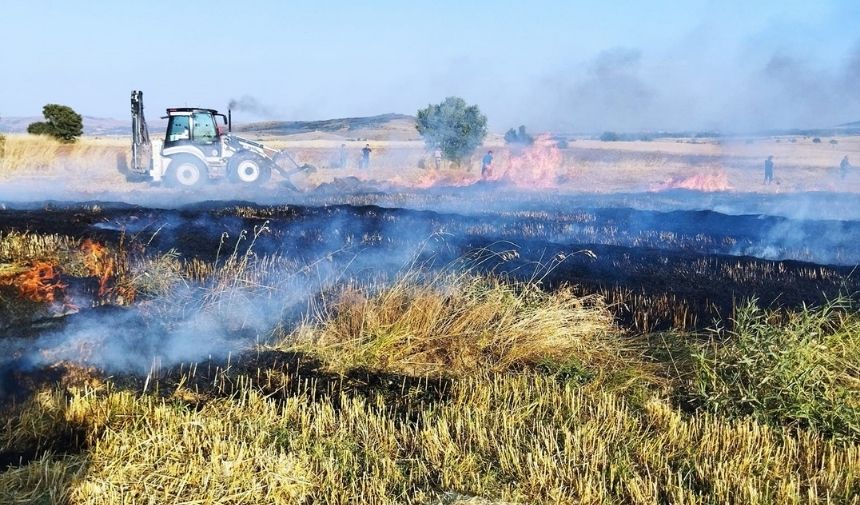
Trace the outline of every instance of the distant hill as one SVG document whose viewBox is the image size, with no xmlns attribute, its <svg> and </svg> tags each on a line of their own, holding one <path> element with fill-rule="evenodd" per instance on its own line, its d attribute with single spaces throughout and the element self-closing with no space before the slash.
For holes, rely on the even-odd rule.
<svg viewBox="0 0 860 505">
<path fill-rule="evenodd" d="M 837 128 L 860 128 L 860 121 L 853 121 L 855 122 L 851 122 L 838 125 Z"/>
<path fill-rule="evenodd" d="M 409 115 L 389 113 L 370 117 L 361 117 L 345 118 L 311 121 L 267 121 L 236 125 L 234 129 L 238 132 L 250 132 L 262 134 L 285 136 L 299 135 L 306 137 L 336 139 L 404 140 L 411 140 L 420 138 L 415 128 L 415 118 Z"/>
<path fill-rule="evenodd" d="M 318 138 L 336 140 L 347 139 L 394 140 L 410 140 L 420 138 L 415 129 L 415 117 L 408 115 L 390 113 L 371 117 L 344 118 L 310 121 L 270 121 L 247 123 L 234 123 L 234 129 L 237 133 L 246 132 L 261 135 L 298 136 L 304 139 L 314 139 Z M 104 135 L 131 135 L 130 119 L 124 120 L 83 116 L 84 133 L 91 136 Z M 24 133 L 30 123 L 42 120 L 42 117 L 0 117 L 0 133 Z M 166 121 L 156 117 L 147 121 L 151 135 L 158 138 L 166 129 Z"/>
<path fill-rule="evenodd" d="M 42 118 L 36 117 L 4 117 L 0 117 L 0 133 L 21 133 L 26 132 L 26 129 L 29 124 L 36 121 L 42 120 Z"/>
<path fill-rule="evenodd" d="M 126 120 L 121 120 L 110 118 L 102 118 L 90 116 L 83 116 L 84 134 L 93 136 L 104 135 L 131 135 L 131 130 L 130 119 Z M 0 133 L 25 133 L 28 125 L 34 122 L 45 120 L 40 116 L 33 116 L 31 117 L 4 117 L 0 118 Z M 157 118 L 155 122 L 149 121 L 150 129 L 154 127 L 163 129 L 167 123 Z"/>
</svg>

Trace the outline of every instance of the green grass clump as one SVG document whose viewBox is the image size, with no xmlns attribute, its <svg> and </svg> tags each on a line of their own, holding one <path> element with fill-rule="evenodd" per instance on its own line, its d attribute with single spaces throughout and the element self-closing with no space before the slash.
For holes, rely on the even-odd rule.
<svg viewBox="0 0 860 505">
<path fill-rule="evenodd" d="M 712 411 L 737 415 L 752 415 L 770 423 L 807 426 L 834 436 L 857 440 L 860 436 L 860 315 L 842 299 L 821 307 L 783 313 L 761 309 L 751 302 L 738 310 L 733 331 L 717 333 L 716 338 L 692 352 L 693 375 L 691 392 L 693 399 Z"/>
</svg>

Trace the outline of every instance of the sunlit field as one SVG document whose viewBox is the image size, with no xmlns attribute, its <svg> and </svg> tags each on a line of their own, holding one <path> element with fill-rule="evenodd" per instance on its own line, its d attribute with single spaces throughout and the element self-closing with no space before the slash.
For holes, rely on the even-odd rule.
<svg viewBox="0 0 860 505">
<path fill-rule="evenodd" d="M 524 169 L 515 161 L 524 154 L 521 149 L 510 149 L 501 138 L 489 138 L 482 149 L 459 165 L 446 160 L 437 172 L 432 155 L 421 141 L 308 139 L 306 135 L 279 137 L 249 135 L 276 149 L 287 149 L 299 163 L 314 165 L 316 172 L 296 175 L 294 181 L 301 190 L 311 190 L 321 185 L 353 177 L 386 188 L 426 188 L 470 185 L 480 180 L 480 159 L 486 150 L 493 150 L 497 166 L 496 178 L 519 180 L 524 189 L 558 188 L 568 191 L 601 192 L 651 191 L 677 187 L 715 191 L 779 193 L 805 191 L 860 192 L 860 171 L 852 170 L 844 180 L 839 177 L 838 166 L 843 156 L 849 156 L 855 166 L 860 165 L 860 141 L 857 136 L 825 138 L 816 144 L 810 136 L 707 139 L 657 139 L 650 141 L 605 142 L 578 138 L 568 139 L 566 147 L 556 150 L 556 140 L 535 148 L 527 159 L 545 164 L 534 174 L 521 175 Z M 59 179 L 72 191 L 91 192 L 94 187 L 126 192 L 142 189 L 142 182 L 128 182 L 123 172 L 129 160 L 130 139 L 123 137 L 84 137 L 77 144 L 65 145 L 43 136 L 9 135 L 4 156 L 0 160 L 0 179 L 10 182 L 35 176 Z M 775 155 L 775 184 L 763 185 L 763 161 L 769 155 Z M 359 169 L 360 149 L 369 142 L 373 149 L 370 169 Z M 346 167 L 339 167 L 341 144 L 346 146 Z M 276 188 L 281 179 L 277 175 L 268 185 Z M 535 179 L 543 181 L 535 187 Z"/>
</svg>

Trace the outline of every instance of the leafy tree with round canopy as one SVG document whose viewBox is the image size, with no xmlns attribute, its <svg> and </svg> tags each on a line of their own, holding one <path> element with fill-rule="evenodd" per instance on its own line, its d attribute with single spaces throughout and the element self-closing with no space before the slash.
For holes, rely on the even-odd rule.
<svg viewBox="0 0 860 505">
<path fill-rule="evenodd" d="M 43 107 L 43 115 L 46 121 L 40 122 L 35 122 L 28 125 L 27 132 L 31 134 L 39 134 L 50 135 L 63 142 L 72 143 L 83 134 L 83 130 L 82 117 L 70 107 L 64 105 L 54 104 L 48 104 Z"/>
<path fill-rule="evenodd" d="M 427 146 L 432 149 L 439 147 L 447 159 L 452 160 L 459 164 L 462 160 L 472 154 L 485 138 L 487 134 L 487 119 L 475 105 L 467 105 L 463 99 L 458 97 L 448 97 L 441 103 L 427 107 L 418 111 L 416 122 L 416 129 L 424 139 Z"/>
</svg>

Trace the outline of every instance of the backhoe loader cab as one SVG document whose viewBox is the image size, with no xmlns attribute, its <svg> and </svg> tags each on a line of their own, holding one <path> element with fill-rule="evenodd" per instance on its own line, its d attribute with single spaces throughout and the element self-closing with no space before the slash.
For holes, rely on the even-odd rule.
<svg viewBox="0 0 860 505">
<path fill-rule="evenodd" d="M 212 109 L 177 108 L 167 109 L 167 116 L 168 122 L 164 147 L 170 147 L 181 145 L 211 146 L 220 142 L 220 138 L 226 131 L 226 116 Z"/>
<path fill-rule="evenodd" d="M 168 108 L 163 118 L 168 120 L 164 141 L 151 143 L 143 112 L 142 91 L 133 91 L 131 97 L 132 125 L 132 161 L 130 172 L 136 175 L 147 175 L 157 182 L 164 181 L 171 185 L 190 188 L 199 187 L 211 179 L 225 178 L 231 182 L 250 185 L 264 184 L 275 170 L 286 178 L 299 172 L 314 169 L 309 165 L 299 165 L 287 152 L 269 148 L 259 143 L 233 135 L 230 131 L 230 120 L 213 109 L 197 108 Z M 277 163 L 284 160 L 290 161 L 295 168 L 285 169 Z M 287 178 L 287 186 L 296 189 Z"/>
</svg>

